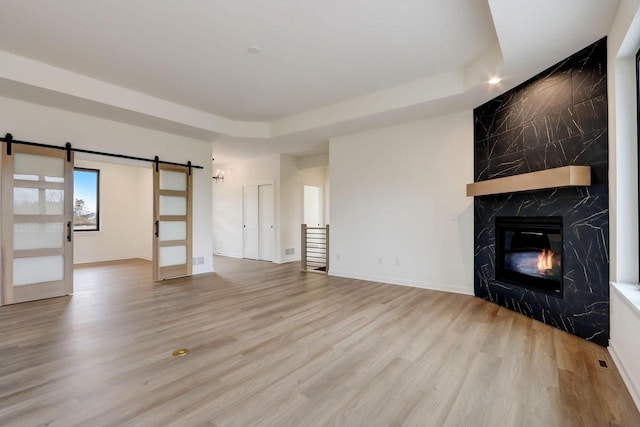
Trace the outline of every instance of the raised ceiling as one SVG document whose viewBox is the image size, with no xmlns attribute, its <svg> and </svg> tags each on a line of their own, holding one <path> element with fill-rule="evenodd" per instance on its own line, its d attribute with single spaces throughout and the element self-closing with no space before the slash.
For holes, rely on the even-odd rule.
<svg viewBox="0 0 640 427">
<path fill-rule="evenodd" d="M 210 0 L 156 1 L 0 0 L 0 94 L 161 129 L 207 140 L 274 142 L 268 147 L 299 154 L 321 150 L 322 142 L 331 136 L 383 124 L 391 124 L 457 108 L 469 108 L 514 85 L 607 34 L 619 0 L 405 0 L 401 1 L 343 0 L 307 1 L 281 0 L 245 1 Z M 483 82 L 497 72 L 506 78 L 502 86 L 489 89 Z M 259 46 L 260 54 L 249 54 L 250 46 Z"/>
<path fill-rule="evenodd" d="M 0 49 L 88 76 L 234 120 L 269 121 L 403 84 L 463 66 L 496 42 L 488 5 L 478 0 L 405 0 L 401 1 L 341 0 L 306 1 L 286 0 L 239 1 L 219 0 L 160 1 L 156 0 L 121 1 L 33 0 L 0 1 Z M 260 46 L 260 55 L 248 54 L 249 46 Z"/>
</svg>

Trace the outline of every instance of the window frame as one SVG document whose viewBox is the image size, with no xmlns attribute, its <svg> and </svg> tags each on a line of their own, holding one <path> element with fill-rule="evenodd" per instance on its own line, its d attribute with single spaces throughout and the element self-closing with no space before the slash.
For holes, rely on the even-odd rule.
<svg viewBox="0 0 640 427">
<path fill-rule="evenodd" d="M 636 163 L 638 202 L 638 213 L 637 218 L 640 222 L 640 49 L 637 50 L 635 57 L 635 63 L 636 103 L 636 133 L 637 131 L 636 140 L 637 156 Z M 637 277 L 640 277 L 640 225 L 639 223 L 638 232 L 638 269 L 639 269 Z"/>
<path fill-rule="evenodd" d="M 74 173 L 77 171 L 95 173 L 96 175 L 96 227 L 89 229 L 76 229 L 75 218 L 74 214 L 73 231 L 76 232 L 100 232 L 100 169 L 89 168 L 85 167 L 74 167 Z M 76 196 L 75 191 L 75 175 L 74 178 L 74 207 L 75 205 L 75 200 Z"/>
</svg>

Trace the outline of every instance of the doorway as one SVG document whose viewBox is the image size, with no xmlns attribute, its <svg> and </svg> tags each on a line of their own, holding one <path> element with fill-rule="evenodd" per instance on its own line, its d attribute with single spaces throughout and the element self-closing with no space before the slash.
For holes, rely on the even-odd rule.
<svg viewBox="0 0 640 427">
<path fill-rule="evenodd" d="M 243 187 L 243 257 L 245 258 L 266 261 L 273 261 L 274 255 L 275 238 L 274 227 L 275 216 L 274 207 L 275 206 L 273 184 L 262 184 L 258 185 L 248 185 Z"/>
<path fill-rule="evenodd" d="M 81 158 L 77 156 L 75 160 L 75 167 L 99 171 L 98 217 L 99 217 L 98 231 L 83 230 L 76 225 L 74 229 L 74 265 L 132 259 L 152 260 L 153 178 L 152 168 L 143 163 L 125 161 L 114 162 Z M 74 200 L 83 197 L 82 192 L 74 195 Z"/>
<path fill-rule="evenodd" d="M 304 207 L 303 218 L 303 223 L 310 227 L 319 227 L 323 225 L 323 209 L 322 188 L 318 186 L 304 185 L 303 190 L 303 203 Z"/>
</svg>

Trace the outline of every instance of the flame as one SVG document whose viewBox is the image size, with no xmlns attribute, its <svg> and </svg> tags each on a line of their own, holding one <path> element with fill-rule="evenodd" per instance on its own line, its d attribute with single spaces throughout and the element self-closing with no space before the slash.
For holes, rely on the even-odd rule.
<svg viewBox="0 0 640 427">
<path fill-rule="evenodd" d="M 542 273 L 553 268 L 553 259 L 554 253 L 550 250 L 544 248 L 538 256 L 538 261 L 537 265 L 538 271 Z"/>
</svg>

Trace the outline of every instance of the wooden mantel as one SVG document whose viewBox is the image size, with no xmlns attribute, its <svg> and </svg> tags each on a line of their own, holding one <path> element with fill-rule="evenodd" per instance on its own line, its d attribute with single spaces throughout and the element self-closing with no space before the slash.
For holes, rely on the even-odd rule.
<svg viewBox="0 0 640 427">
<path fill-rule="evenodd" d="M 509 193 L 515 192 L 536 190 L 575 186 L 591 186 L 591 166 L 566 166 L 561 167 L 506 177 L 498 178 L 467 184 L 467 196 L 478 196 Z"/>
</svg>

